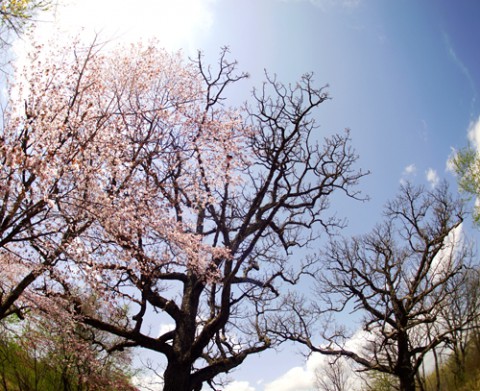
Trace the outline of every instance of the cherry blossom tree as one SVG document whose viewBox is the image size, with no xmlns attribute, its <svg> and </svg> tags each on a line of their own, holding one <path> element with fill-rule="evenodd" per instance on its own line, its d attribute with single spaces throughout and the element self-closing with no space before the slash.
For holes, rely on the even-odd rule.
<svg viewBox="0 0 480 391">
<path fill-rule="evenodd" d="M 5 274 L 3 306 L 5 314 L 23 306 L 23 300 L 49 300 L 54 309 L 69 319 L 121 338 L 110 352 L 138 346 L 160 353 L 167 359 L 163 378 L 165 391 L 200 390 L 205 382 L 213 387 L 218 376 L 240 365 L 249 356 L 275 346 L 282 340 L 267 331 L 271 315 L 281 303 L 283 293 L 311 268 L 308 262 L 292 261 L 293 250 L 304 247 L 320 236 L 342 226 L 342 222 L 327 213 L 331 194 L 338 192 L 357 200 L 361 196 L 354 187 L 365 173 L 355 168 L 357 156 L 350 146 L 349 132 L 330 135 L 321 140 L 312 112 L 329 98 L 324 88 L 315 88 L 312 75 L 304 75 L 296 85 L 283 85 L 270 75 L 261 89 L 253 93 L 252 104 L 230 109 L 226 104 L 226 88 L 248 76 L 237 72 L 235 63 L 228 60 L 227 50 L 222 50 L 217 67 L 207 67 L 201 55 L 194 61 L 185 62 L 179 54 L 169 54 L 149 44 L 102 51 L 96 43 L 86 48 L 75 42 L 72 47 L 35 47 L 21 79 L 12 89 L 10 107 L 6 112 L 2 141 L 4 180 L 4 249 L 2 261 L 12 273 Z M 159 326 L 167 316 L 174 328 L 158 335 Z M 87 304 L 90 297 L 96 297 L 95 312 Z"/>
<path fill-rule="evenodd" d="M 73 245 L 75 238 L 91 224 L 92 219 L 85 214 L 82 203 L 87 201 L 89 173 L 94 168 L 83 160 L 82 150 L 93 146 L 96 121 L 90 118 L 89 127 L 84 112 L 76 111 L 76 102 L 84 99 L 87 92 L 79 82 L 86 76 L 84 67 L 92 58 L 96 45 L 92 45 L 74 69 L 68 59 L 56 58 L 56 65 L 50 69 L 42 68 L 41 45 L 31 53 L 27 68 L 18 71 L 17 79 L 22 81 L 9 87 L 10 103 L 4 111 L 0 139 L 0 196 L 2 200 L 0 210 L 0 258 L 2 263 L 0 285 L 0 320 L 15 312 L 20 316 L 31 293 L 32 284 L 50 268 L 60 261 L 65 250 Z M 81 123 L 85 126 L 82 135 L 73 129 Z M 71 100 L 64 95 L 67 90 L 71 91 Z"/>
</svg>

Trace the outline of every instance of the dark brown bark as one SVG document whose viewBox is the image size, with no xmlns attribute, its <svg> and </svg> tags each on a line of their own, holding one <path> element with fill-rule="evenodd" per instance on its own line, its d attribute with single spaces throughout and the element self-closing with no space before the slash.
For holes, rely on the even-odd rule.
<svg viewBox="0 0 480 391">
<path fill-rule="evenodd" d="M 182 363 L 171 360 L 168 363 L 164 373 L 164 386 L 163 391 L 194 391 L 191 384 L 191 364 L 187 363 Z"/>
<path fill-rule="evenodd" d="M 400 387 L 400 391 L 416 391 L 415 378 L 415 374 L 409 373 L 404 373 L 406 374 L 399 375 Z"/>
<path fill-rule="evenodd" d="M 396 372 L 397 377 L 398 376 L 400 388 L 400 391 L 415 391 L 416 389 L 415 380 L 416 372 L 412 365 L 411 360 L 408 353 L 404 352 L 402 359 L 399 358 L 400 364 L 399 362 L 399 367 Z"/>
</svg>

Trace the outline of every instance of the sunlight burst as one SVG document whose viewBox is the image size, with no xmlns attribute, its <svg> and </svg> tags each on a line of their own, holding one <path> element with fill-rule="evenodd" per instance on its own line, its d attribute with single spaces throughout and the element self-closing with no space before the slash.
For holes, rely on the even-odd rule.
<svg viewBox="0 0 480 391">
<path fill-rule="evenodd" d="M 54 27 L 71 35 L 80 33 L 88 38 L 94 34 L 100 34 L 103 39 L 128 42 L 155 38 L 168 50 L 185 49 L 187 52 L 198 49 L 197 42 L 208 34 L 213 22 L 211 6 L 215 0 L 140 0 L 136 1 L 128 0 L 70 0 L 56 8 L 53 23 L 44 23 L 43 30 L 48 30 Z"/>
</svg>

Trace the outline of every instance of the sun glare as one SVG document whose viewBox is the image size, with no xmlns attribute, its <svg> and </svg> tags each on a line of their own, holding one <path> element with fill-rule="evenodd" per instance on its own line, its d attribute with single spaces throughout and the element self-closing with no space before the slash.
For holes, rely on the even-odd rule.
<svg viewBox="0 0 480 391">
<path fill-rule="evenodd" d="M 198 49 L 198 40 L 207 35 L 212 23 L 212 18 L 210 6 L 214 0 L 68 0 L 67 2 L 59 4 L 55 12 L 53 25 L 57 28 L 70 34 L 76 34 L 80 32 L 87 37 L 92 34 L 100 34 L 102 38 L 117 41 L 133 41 L 156 38 L 165 48 L 172 50 L 183 49 L 187 52 Z"/>
</svg>

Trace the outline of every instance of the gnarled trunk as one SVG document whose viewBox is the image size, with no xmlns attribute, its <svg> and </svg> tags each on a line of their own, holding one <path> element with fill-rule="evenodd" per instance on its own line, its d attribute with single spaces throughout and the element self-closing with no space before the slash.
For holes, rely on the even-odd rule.
<svg viewBox="0 0 480 391">
<path fill-rule="evenodd" d="M 164 386 L 163 391 L 192 391 L 191 378 L 190 379 L 191 371 L 191 364 L 180 363 L 174 360 L 169 360 L 166 369 L 164 373 Z"/>
</svg>

